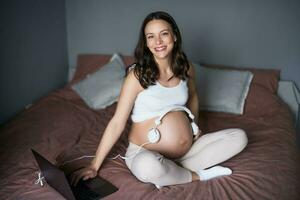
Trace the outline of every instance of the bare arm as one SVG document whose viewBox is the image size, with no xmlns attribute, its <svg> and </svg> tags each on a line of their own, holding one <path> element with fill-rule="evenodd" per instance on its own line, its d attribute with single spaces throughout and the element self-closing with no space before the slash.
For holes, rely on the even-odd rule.
<svg viewBox="0 0 300 200">
<path fill-rule="evenodd" d="M 190 68 L 188 73 L 190 77 L 189 82 L 188 80 L 189 96 L 187 106 L 191 111 L 195 117 L 194 121 L 195 121 L 198 126 L 199 126 L 199 100 L 196 85 L 195 76 L 196 76 L 194 67 L 190 62 Z M 198 134 L 194 137 L 194 140 L 196 140 L 200 137 L 201 133 L 202 133 L 200 129 L 199 130 Z"/>
<path fill-rule="evenodd" d="M 187 101 L 187 106 L 191 111 L 195 117 L 195 121 L 198 125 L 199 115 L 199 102 L 196 85 L 195 76 L 195 72 L 194 67 L 191 63 L 190 66 L 191 66 L 188 73 L 190 77 L 189 81 L 188 82 L 189 94 L 188 103 Z"/>
<path fill-rule="evenodd" d="M 127 76 L 122 86 L 117 107 L 113 117 L 109 122 L 105 130 L 102 138 L 99 144 L 94 158 L 89 166 L 81 170 L 77 171 L 72 175 L 71 180 L 72 184 L 76 185 L 78 181 L 82 178 L 85 180 L 89 178 L 95 177 L 105 158 L 113 146 L 117 141 L 121 135 L 123 131 L 135 101 L 137 94 L 143 89 L 138 81 L 134 75 L 132 70 Z"/>
</svg>

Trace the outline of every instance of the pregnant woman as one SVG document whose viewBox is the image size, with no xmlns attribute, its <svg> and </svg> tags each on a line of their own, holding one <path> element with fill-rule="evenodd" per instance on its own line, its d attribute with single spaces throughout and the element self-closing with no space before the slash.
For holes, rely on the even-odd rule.
<svg viewBox="0 0 300 200">
<path fill-rule="evenodd" d="M 198 121 L 198 98 L 195 83 L 195 76 L 193 67 L 188 61 L 181 47 L 181 37 L 180 32 L 174 20 L 168 13 L 162 12 L 149 13 L 142 25 L 138 43 L 135 50 L 136 63 L 127 69 L 127 75 L 123 84 L 115 113 L 106 128 L 95 155 L 89 166 L 77 171 L 72 175 L 71 179 L 74 185 L 82 178 L 87 179 L 95 177 L 103 161 L 124 130 L 125 125 L 130 115 L 133 122 L 129 134 L 129 145 L 124 159 L 129 169 L 140 181 L 154 184 L 158 188 L 163 186 L 187 183 L 198 180 L 202 181 L 217 177 L 232 174 L 232 169 L 216 165 L 232 157 L 242 151 L 248 142 L 244 131 L 236 128 L 223 130 L 212 133 L 202 134 L 197 125 Z"/>
</svg>

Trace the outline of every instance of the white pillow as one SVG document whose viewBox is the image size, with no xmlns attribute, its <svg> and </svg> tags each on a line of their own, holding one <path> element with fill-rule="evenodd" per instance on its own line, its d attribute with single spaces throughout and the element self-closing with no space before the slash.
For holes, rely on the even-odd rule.
<svg viewBox="0 0 300 200">
<path fill-rule="evenodd" d="M 253 73 L 249 71 L 210 68 L 201 66 L 197 64 L 194 64 L 195 68 L 196 78 L 196 86 L 198 91 L 199 99 L 200 110 L 214 111 L 219 112 L 223 112 L 242 115 L 243 114 L 244 106 L 245 101 L 248 94 L 249 88 L 251 82 L 253 77 Z"/>
<path fill-rule="evenodd" d="M 90 108 L 97 109 L 102 109 L 108 106 L 117 101 L 125 75 L 125 66 L 122 59 L 118 54 L 114 54 L 111 58 L 109 62 L 102 67 L 97 71 L 92 74 L 88 75 L 86 78 L 75 84 L 71 86 L 81 97 Z"/>
</svg>

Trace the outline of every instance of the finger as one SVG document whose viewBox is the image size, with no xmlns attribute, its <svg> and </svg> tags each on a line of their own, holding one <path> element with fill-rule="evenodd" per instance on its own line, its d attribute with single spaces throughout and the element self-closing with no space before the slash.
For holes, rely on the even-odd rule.
<svg viewBox="0 0 300 200">
<path fill-rule="evenodd" d="M 97 172 L 96 171 L 92 171 L 91 176 L 90 174 L 90 178 L 93 178 L 97 176 Z"/>
<path fill-rule="evenodd" d="M 82 178 L 84 181 L 85 181 L 93 177 L 90 176 L 92 175 L 87 175 Z"/>
<path fill-rule="evenodd" d="M 89 171 L 84 171 L 82 172 L 76 177 L 75 182 L 74 180 L 75 186 L 76 186 L 80 180 L 81 179 L 86 180 L 86 176 L 87 178 L 91 172 Z"/>
<path fill-rule="evenodd" d="M 88 171 L 90 172 L 86 174 L 83 178 L 83 180 L 85 180 L 93 178 L 97 175 L 97 172 L 96 172 L 92 170 L 90 171 Z"/>
<path fill-rule="evenodd" d="M 89 178 L 93 178 L 98 174 L 94 171 L 90 171 L 90 173 L 86 176 Z"/>
<path fill-rule="evenodd" d="M 92 177 L 91 176 L 90 174 L 85 174 L 87 175 L 83 176 L 84 177 L 81 179 L 86 180 Z"/>
</svg>

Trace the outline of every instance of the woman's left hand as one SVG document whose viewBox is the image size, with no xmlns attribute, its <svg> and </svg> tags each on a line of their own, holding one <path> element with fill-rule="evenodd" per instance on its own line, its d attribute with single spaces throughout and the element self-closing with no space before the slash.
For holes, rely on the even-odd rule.
<svg viewBox="0 0 300 200">
<path fill-rule="evenodd" d="M 201 136 L 202 132 L 199 128 L 198 134 L 197 132 L 197 135 L 194 136 L 193 141 L 195 141 Z"/>
</svg>

